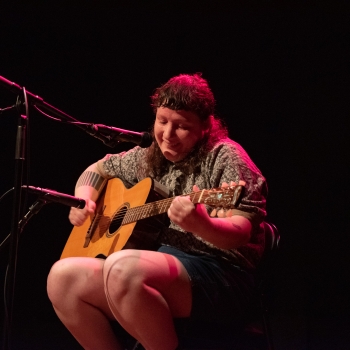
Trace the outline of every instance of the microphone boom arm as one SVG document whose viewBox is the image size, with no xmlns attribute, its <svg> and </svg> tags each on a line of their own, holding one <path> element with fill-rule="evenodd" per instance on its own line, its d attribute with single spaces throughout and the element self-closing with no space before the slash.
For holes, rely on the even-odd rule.
<svg viewBox="0 0 350 350">
<path fill-rule="evenodd" d="M 151 136 L 145 132 L 142 134 L 112 127 L 110 127 L 100 124 L 83 123 L 44 101 L 41 97 L 26 90 L 26 93 L 29 103 L 35 106 L 39 106 L 59 118 L 62 119 L 68 123 L 76 125 L 90 135 L 101 140 L 106 145 L 113 148 L 117 143 L 121 141 L 134 142 L 138 144 L 142 147 L 148 147 L 151 143 Z M 17 94 L 23 94 L 23 87 L 1 76 L 0 77 L 0 83 L 11 91 Z M 141 134 L 141 141 L 136 136 Z M 130 137 L 125 136 L 127 132 Z M 131 136 L 135 133 L 134 137 Z"/>
</svg>

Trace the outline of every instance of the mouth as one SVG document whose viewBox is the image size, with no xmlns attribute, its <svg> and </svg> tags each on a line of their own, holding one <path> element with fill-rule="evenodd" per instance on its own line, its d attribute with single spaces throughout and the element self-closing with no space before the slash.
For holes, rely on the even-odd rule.
<svg viewBox="0 0 350 350">
<path fill-rule="evenodd" d="M 179 145 L 178 141 L 177 143 L 170 143 L 166 141 L 162 141 L 165 143 L 166 147 L 172 149 L 176 149 Z"/>
</svg>

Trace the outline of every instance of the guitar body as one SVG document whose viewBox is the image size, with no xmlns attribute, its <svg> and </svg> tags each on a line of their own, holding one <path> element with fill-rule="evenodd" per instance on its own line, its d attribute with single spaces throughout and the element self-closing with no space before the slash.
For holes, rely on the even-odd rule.
<svg viewBox="0 0 350 350">
<path fill-rule="evenodd" d="M 144 231 L 142 227 L 148 219 L 121 225 L 123 219 L 125 214 L 129 208 L 137 207 L 144 204 L 155 196 L 152 189 L 153 182 L 151 178 L 146 178 L 128 190 L 120 179 L 116 178 L 108 181 L 105 188 L 99 197 L 96 207 L 96 212 L 94 216 L 89 217 L 83 225 L 79 227 L 74 226 L 61 255 L 61 259 L 68 257 L 106 257 L 116 251 L 126 248 L 136 248 L 141 249 L 145 248 L 132 241 L 127 245 L 127 243 L 136 225 L 141 228 L 136 230 L 139 233 Z M 146 231 L 151 232 L 154 226 L 150 224 L 146 224 Z M 152 217 L 150 221 L 155 221 Z M 147 243 L 144 247 L 148 247 Z"/>
</svg>

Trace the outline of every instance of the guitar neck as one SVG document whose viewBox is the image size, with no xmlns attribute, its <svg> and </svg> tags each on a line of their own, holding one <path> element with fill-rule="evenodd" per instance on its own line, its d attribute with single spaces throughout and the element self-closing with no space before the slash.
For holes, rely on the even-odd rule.
<svg viewBox="0 0 350 350">
<path fill-rule="evenodd" d="M 169 198 L 149 203 L 139 206 L 133 208 L 129 208 L 123 220 L 122 225 L 125 225 L 136 221 L 154 216 L 165 213 L 169 208 L 171 204 L 175 197 L 171 197 L 173 198 Z M 192 192 L 184 196 L 189 196 L 191 200 L 194 204 L 200 203 L 201 199 L 205 193 L 205 190 L 197 192 Z"/>
<path fill-rule="evenodd" d="M 217 208 L 218 207 L 229 209 L 235 208 L 239 202 L 244 188 L 241 184 L 235 186 L 231 186 L 227 189 L 218 188 L 210 190 L 204 190 L 193 192 L 182 196 L 188 196 L 194 204 L 203 203 Z M 173 197 L 149 203 L 128 209 L 121 224 L 124 225 L 167 212 L 171 204 L 175 197 Z"/>
</svg>

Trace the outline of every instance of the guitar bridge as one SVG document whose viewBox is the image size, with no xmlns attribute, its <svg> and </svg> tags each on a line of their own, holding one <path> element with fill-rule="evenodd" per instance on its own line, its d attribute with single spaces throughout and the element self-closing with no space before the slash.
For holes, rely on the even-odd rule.
<svg viewBox="0 0 350 350">
<path fill-rule="evenodd" d="M 92 236 L 99 224 L 99 222 L 101 218 L 106 207 L 106 205 L 104 205 L 102 209 L 99 213 L 97 213 L 93 219 L 85 237 L 85 242 L 83 247 L 86 248 L 88 247 Z"/>
</svg>

